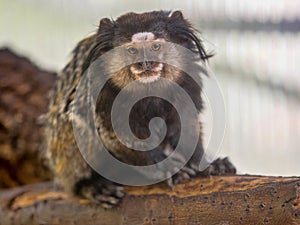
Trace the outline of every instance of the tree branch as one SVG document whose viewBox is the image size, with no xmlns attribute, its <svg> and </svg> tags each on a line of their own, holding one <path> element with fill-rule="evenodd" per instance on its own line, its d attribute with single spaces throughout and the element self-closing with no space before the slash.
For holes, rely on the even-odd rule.
<svg viewBox="0 0 300 225">
<path fill-rule="evenodd" d="M 300 178 L 265 177 L 255 176 L 230 176 L 226 177 L 197 178 L 185 184 L 176 185 L 172 191 L 163 184 L 156 185 L 149 187 L 126 187 L 127 195 L 118 208 L 106 210 L 86 200 L 72 197 L 54 187 L 53 183 L 45 183 L 17 188 L 0 192 L 0 224 L 8 225 L 13 224 L 86 224 L 103 224 L 107 225 L 122 224 L 134 225 L 139 224 L 196 224 L 200 225 L 219 224 L 274 224 L 283 225 L 300 224 Z"/>
</svg>

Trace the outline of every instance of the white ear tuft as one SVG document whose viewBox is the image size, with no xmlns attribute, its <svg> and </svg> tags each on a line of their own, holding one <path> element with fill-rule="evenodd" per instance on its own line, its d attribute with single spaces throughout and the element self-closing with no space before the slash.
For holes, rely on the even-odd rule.
<svg viewBox="0 0 300 225">
<path fill-rule="evenodd" d="M 168 16 L 170 18 L 178 18 L 183 19 L 183 15 L 181 11 L 179 10 L 172 10 Z"/>
<path fill-rule="evenodd" d="M 168 17 L 170 18 L 175 11 L 176 10 L 172 10 L 169 14 Z"/>
</svg>

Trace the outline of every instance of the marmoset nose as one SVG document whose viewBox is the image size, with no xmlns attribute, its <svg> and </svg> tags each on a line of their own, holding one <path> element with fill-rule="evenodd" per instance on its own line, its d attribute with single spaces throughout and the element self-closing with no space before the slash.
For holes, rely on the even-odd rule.
<svg viewBox="0 0 300 225">
<path fill-rule="evenodd" d="M 149 61 L 146 61 L 138 63 L 139 67 L 143 69 L 144 70 L 151 70 L 155 67 L 157 66 L 157 62 Z"/>
</svg>

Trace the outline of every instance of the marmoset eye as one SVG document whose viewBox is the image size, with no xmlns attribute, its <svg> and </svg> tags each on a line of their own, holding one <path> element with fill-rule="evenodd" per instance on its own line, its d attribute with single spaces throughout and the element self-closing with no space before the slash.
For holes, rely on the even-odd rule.
<svg viewBox="0 0 300 225">
<path fill-rule="evenodd" d="M 130 54 L 134 55 L 132 54 L 137 54 L 138 50 L 138 49 L 132 46 L 131 46 L 127 48 L 127 50 Z"/>
<path fill-rule="evenodd" d="M 153 43 L 151 48 L 152 48 L 153 51 L 157 51 L 160 50 L 161 46 L 161 44 L 159 43 Z"/>
</svg>

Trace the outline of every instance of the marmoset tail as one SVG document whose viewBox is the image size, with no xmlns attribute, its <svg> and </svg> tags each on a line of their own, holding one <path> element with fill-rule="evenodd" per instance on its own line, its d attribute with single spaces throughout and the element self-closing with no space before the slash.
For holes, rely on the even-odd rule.
<svg viewBox="0 0 300 225">
<path fill-rule="evenodd" d="M 197 31 L 180 11 L 155 11 L 138 14 L 134 13 L 127 13 L 114 20 L 106 18 L 102 19 L 97 32 L 78 43 L 73 52 L 72 58 L 60 74 L 55 87 L 52 92 L 45 132 L 46 146 L 46 153 L 55 176 L 56 181 L 67 191 L 89 199 L 100 204 L 104 207 L 110 207 L 118 203 L 124 195 L 122 184 L 118 184 L 117 180 L 112 181 L 97 171 L 98 167 L 113 173 L 118 173 L 118 168 L 107 161 L 105 157 L 100 155 L 103 149 L 99 150 L 100 154 L 93 155 L 95 138 L 93 134 L 94 128 L 98 138 L 103 144 L 102 148 L 108 151 L 111 156 L 124 164 L 136 167 L 141 176 L 151 180 L 165 180 L 169 186 L 192 179 L 191 177 L 235 173 L 235 167 L 226 159 L 219 159 L 214 162 L 204 171 L 199 171 L 199 164 L 204 153 L 202 142 L 201 124 L 199 120 L 199 115 L 203 110 L 201 77 L 206 71 L 199 65 L 205 63 L 211 55 L 207 54 Z M 132 106 L 128 115 L 128 125 L 130 129 L 116 132 L 114 122 L 118 125 L 123 122 L 122 115 L 126 113 L 128 103 L 136 97 L 140 97 Z M 148 173 L 138 169 L 153 164 L 155 169 Z M 159 163 L 168 158 L 168 168 L 161 168 Z M 114 111 L 114 105 L 119 95 L 123 96 L 117 105 L 119 109 Z M 75 125 L 77 133 L 84 144 L 79 145 L 74 130 Z M 85 112 L 92 112 L 91 120 L 85 120 Z M 93 97 L 93 89 L 100 87 L 97 97 Z M 193 149 L 184 149 L 191 143 L 195 143 Z M 136 148 L 151 148 L 146 151 L 137 151 Z M 94 166 L 91 166 L 87 159 L 92 159 Z M 149 139 L 154 140 L 147 144 L 142 144 Z M 185 53 L 190 51 L 191 57 Z M 152 146 L 153 142 L 157 142 L 156 146 Z M 192 154 L 184 154 L 192 151 Z"/>
</svg>

